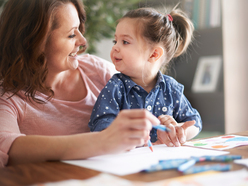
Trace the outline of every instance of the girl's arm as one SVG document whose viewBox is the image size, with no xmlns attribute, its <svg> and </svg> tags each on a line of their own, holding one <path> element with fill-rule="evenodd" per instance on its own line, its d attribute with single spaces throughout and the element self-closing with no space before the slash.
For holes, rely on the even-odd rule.
<svg viewBox="0 0 248 186">
<path fill-rule="evenodd" d="M 90 131 L 101 131 L 105 129 L 109 126 L 119 113 L 120 111 L 121 104 L 122 98 L 122 94 L 119 92 L 123 92 L 120 88 L 121 86 L 118 81 L 118 78 L 115 74 L 108 82 L 105 86 L 101 91 L 93 108 L 89 123 L 88 124 Z M 117 81 L 118 83 L 115 82 Z"/>
</svg>

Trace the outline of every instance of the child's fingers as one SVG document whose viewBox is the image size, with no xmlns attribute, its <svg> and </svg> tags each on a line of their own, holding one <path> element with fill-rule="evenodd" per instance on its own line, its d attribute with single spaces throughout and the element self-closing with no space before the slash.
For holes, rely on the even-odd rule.
<svg viewBox="0 0 248 186">
<path fill-rule="evenodd" d="M 158 118 L 163 125 L 169 125 L 170 124 L 177 125 L 177 123 L 172 116 L 166 115 L 160 115 Z"/>
<path fill-rule="evenodd" d="M 160 131 L 158 131 L 157 134 L 158 134 L 158 138 L 161 142 L 165 144 L 169 147 L 174 147 L 174 145 L 171 141 L 171 139 L 170 139 L 168 134 L 164 132 Z"/>
<path fill-rule="evenodd" d="M 185 122 L 182 126 L 178 125 L 178 124 L 172 116 L 166 115 L 161 115 L 157 118 L 160 120 L 161 124 L 166 126 L 170 131 L 167 136 L 166 133 L 162 132 L 163 133 L 162 135 L 161 132 L 158 132 L 158 134 L 161 134 L 157 136 L 168 146 L 172 146 L 169 144 L 171 143 L 177 147 L 186 142 L 186 132 L 187 128 L 195 124 L 195 121 L 189 121 Z"/>
<path fill-rule="evenodd" d="M 169 124 L 168 126 L 167 124 L 167 128 L 171 131 L 169 133 L 163 132 L 161 133 L 164 133 L 160 135 L 161 139 L 166 142 L 164 143 L 168 146 L 167 144 L 169 144 L 168 140 L 169 141 L 173 144 L 173 146 L 179 147 L 177 146 L 180 146 L 180 144 L 177 137 L 177 132 L 175 126 L 171 124 Z M 168 137 L 168 138 L 166 137 L 167 135 Z M 159 132 L 161 132 L 160 130 Z M 171 146 L 170 144 L 169 146 Z"/>
<path fill-rule="evenodd" d="M 158 117 L 160 120 L 162 125 L 164 125 L 171 131 L 168 134 L 168 138 L 167 138 L 163 136 L 167 133 L 163 133 L 165 134 L 160 136 L 161 138 L 167 146 L 173 146 L 169 143 L 172 143 L 173 145 L 174 146 L 179 147 L 177 146 L 181 146 L 180 145 L 177 135 L 175 127 L 178 125 L 177 123 L 172 116 L 166 115 L 162 115 Z"/>
<path fill-rule="evenodd" d="M 177 129 L 177 135 L 179 136 L 177 136 L 181 144 L 184 144 L 186 141 L 185 130 L 181 127 L 177 127 L 176 131 Z"/>
<path fill-rule="evenodd" d="M 170 132 L 168 133 L 172 143 L 177 147 L 181 146 L 180 145 L 177 135 L 177 132 L 175 126 L 174 127 L 171 123 L 168 128 L 170 129 Z"/>
<path fill-rule="evenodd" d="M 189 127 L 194 125 L 195 124 L 195 120 L 191 120 L 193 121 L 186 121 L 182 126 L 183 129 L 185 130 Z"/>
<path fill-rule="evenodd" d="M 186 121 L 182 126 L 177 128 L 177 130 L 178 138 L 181 144 L 185 143 L 186 141 L 186 132 L 187 128 L 195 124 L 195 121 L 193 120 L 191 121 Z"/>
</svg>

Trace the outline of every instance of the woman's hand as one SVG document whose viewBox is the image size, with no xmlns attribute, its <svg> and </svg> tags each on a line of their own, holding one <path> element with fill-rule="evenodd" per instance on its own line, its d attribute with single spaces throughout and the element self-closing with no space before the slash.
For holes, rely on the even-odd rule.
<svg viewBox="0 0 248 186">
<path fill-rule="evenodd" d="M 195 124 L 195 121 L 187 121 L 183 123 L 177 123 L 172 116 L 166 115 L 161 115 L 157 118 L 160 120 L 161 124 L 166 126 L 169 130 L 170 128 L 170 132 L 165 132 L 157 130 L 158 141 L 154 144 L 159 144 L 163 143 L 167 145 L 168 147 L 172 147 L 174 146 L 178 147 L 187 141 L 187 129 Z"/>
<path fill-rule="evenodd" d="M 101 143 L 104 147 L 104 153 L 112 153 L 121 152 L 133 149 L 137 146 L 145 145 L 150 138 L 149 134 L 153 124 L 157 125 L 161 122 L 153 115 L 148 111 L 144 109 L 132 109 L 130 110 L 122 110 L 116 118 L 108 128 L 101 132 Z"/>
</svg>

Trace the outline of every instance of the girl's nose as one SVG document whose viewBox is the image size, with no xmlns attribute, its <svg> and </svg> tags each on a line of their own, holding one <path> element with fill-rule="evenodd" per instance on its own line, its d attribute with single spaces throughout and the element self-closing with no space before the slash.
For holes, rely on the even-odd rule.
<svg viewBox="0 0 248 186">
<path fill-rule="evenodd" d="M 112 50 L 115 51 L 119 52 L 117 51 L 119 51 L 119 47 L 117 46 L 117 42 L 114 46 L 113 44 Z"/>
</svg>

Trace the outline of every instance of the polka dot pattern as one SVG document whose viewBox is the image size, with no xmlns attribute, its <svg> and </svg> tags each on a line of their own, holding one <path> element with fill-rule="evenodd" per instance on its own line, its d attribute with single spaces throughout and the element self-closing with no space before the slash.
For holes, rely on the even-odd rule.
<svg viewBox="0 0 248 186">
<path fill-rule="evenodd" d="M 91 117 L 89 124 L 91 131 L 100 131 L 108 127 L 122 109 L 129 109 L 144 108 L 155 115 L 157 117 L 163 114 L 166 115 L 171 115 L 179 123 L 192 120 L 195 120 L 196 122 L 195 126 L 202 128 L 201 118 L 197 110 L 193 108 L 183 93 L 184 87 L 174 79 L 172 77 L 164 75 L 160 72 L 158 74 L 157 82 L 154 88 L 148 93 L 140 86 L 135 83 L 127 76 L 123 74 L 119 73 L 114 75 L 109 81 L 105 87 L 101 92 L 93 109 Z M 150 134 L 152 143 L 157 140 L 157 134 L 156 129 L 152 129 Z"/>
</svg>

